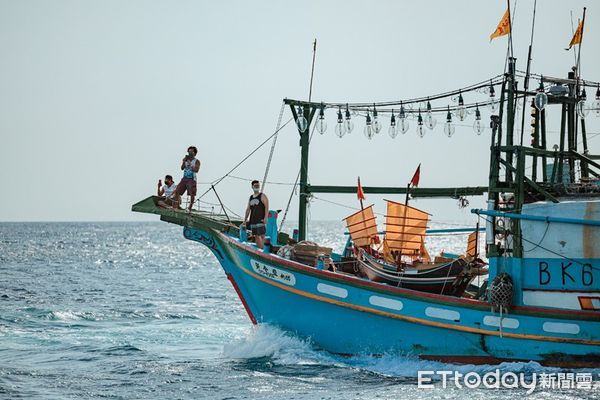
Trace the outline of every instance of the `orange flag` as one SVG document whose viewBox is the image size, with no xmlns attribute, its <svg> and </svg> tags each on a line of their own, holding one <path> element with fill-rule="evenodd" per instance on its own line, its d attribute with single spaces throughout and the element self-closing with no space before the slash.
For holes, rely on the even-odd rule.
<svg viewBox="0 0 600 400">
<path fill-rule="evenodd" d="M 496 29 L 490 36 L 490 41 L 494 39 L 495 38 L 509 34 L 511 31 L 511 25 L 509 9 L 507 7 L 507 9 L 504 15 L 498 25 Z"/>
<path fill-rule="evenodd" d="M 361 185 L 360 178 L 361 177 L 358 177 L 357 194 L 357 196 L 358 200 L 362 201 L 366 199 L 364 192 Z"/>
<path fill-rule="evenodd" d="M 420 165 L 421 165 L 420 163 L 412 178 L 410 184 L 410 186 L 414 187 L 418 187 L 419 182 L 420 178 Z"/>
<path fill-rule="evenodd" d="M 569 47 L 565 50 L 570 50 L 573 46 L 577 44 L 581 44 L 583 35 L 583 21 L 580 21 L 576 31 L 575 32 L 569 44 Z"/>
</svg>

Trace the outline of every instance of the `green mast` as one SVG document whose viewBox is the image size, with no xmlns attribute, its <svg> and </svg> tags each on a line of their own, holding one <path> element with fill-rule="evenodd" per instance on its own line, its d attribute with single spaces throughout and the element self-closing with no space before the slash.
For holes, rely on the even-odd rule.
<svg viewBox="0 0 600 400">
<path fill-rule="evenodd" d="M 299 106 L 298 112 L 295 106 L 297 103 L 286 99 L 285 101 L 290 107 L 300 135 L 301 156 L 300 177 L 299 186 L 300 190 L 299 197 L 299 241 L 306 240 L 306 231 L 308 196 L 308 165 L 310 134 L 310 126 L 317 108 L 309 105 Z M 300 123 L 302 117 L 305 119 L 306 123 Z M 299 116 L 299 110 L 302 114 Z"/>
</svg>

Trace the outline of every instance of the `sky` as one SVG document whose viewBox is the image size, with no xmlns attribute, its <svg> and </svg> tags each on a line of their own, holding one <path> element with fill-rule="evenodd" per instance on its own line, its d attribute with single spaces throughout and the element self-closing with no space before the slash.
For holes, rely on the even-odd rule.
<svg viewBox="0 0 600 400">
<path fill-rule="evenodd" d="M 0 1 L 0 176 L 4 189 L 0 201 L 0 221 L 109 221 L 154 220 L 158 217 L 131 213 L 131 204 L 155 193 L 157 180 L 170 173 L 180 180 L 179 163 L 189 145 L 198 146 L 201 163 L 199 193 L 203 192 L 275 131 L 283 98 L 308 99 L 313 39 L 318 39 L 312 100 L 330 102 L 373 102 L 399 100 L 441 93 L 482 81 L 503 73 L 507 39 L 488 40 L 506 9 L 506 1 L 205 1 Z M 362 134 L 364 122 L 356 117 L 354 132 L 341 139 L 334 136 L 335 111 L 326 112 L 329 128 L 324 135 L 315 134 L 310 149 L 309 179 L 312 184 L 354 185 L 359 175 L 364 186 L 406 186 L 418 164 L 422 164 L 420 187 L 487 186 L 490 130 L 479 136 L 472 131 L 473 116 L 459 125 L 452 139 L 443 135 L 441 115 L 437 127 L 423 138 L 417 137 L 414 120 L 407 134 L 389 138 L 385 119 L 382 133 L 369 141 Z M 537 4 L 532 72 L 564 78 L 574 63 L 573 52 L 564 51 L 572 36 L 571 11 L 576 24 L 584 6 L 588 6 L 581 60 L 582 75 L 589 80 L 600 81 L 600 6 L 597 2 L 545 0 Z M 290 124 L 279 133 L 266 190 L 273 209 L 285 209 L 299 166 L 300 152 L 298 131 Z M 226 206 L 238 214 L 243 213 L 250 190 L 248 179 L 263 178 L 271 146 L 270 142 L 215 187 Z M 518 69 L 525 71 L 534 1 L 513 1 L 514 48 Z M 474 221 L 470 208 L 483 206 L 483 197 L 472 197 L 470 206 L 461 210 L 454 200 L 416 200 L 411 204 L 431 212 L 435 221 Z M 340 220 L 353 210 L 326 201 L 357 208 L 355 195 L 316 195 L 310 205 L 310 220 Z M 592 153 L 599 153 L 600 118 L 589 116 L 587 125 Z M 377 211 L 384 212 L 383 196 L 367 196 L 367 203 L 375 203 Z M 204 207 L 214 207 L 216 197 L 211 192 L 202 198 Z M 293 199 L 288 219 L 297 219 L 297 200 Z M 559 126 L 549 124 L 551 146 Z M 486 98 L 484 94 L 470 94 L 467 103 Z M 292 116 L 286 107 L 283 122 Z M 404 196 L 384 196 L 399 201 Z"/>
</svg>

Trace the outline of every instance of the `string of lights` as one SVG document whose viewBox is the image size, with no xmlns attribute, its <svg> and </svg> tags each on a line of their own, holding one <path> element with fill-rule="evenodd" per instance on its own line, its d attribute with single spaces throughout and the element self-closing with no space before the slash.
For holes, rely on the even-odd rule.
<svg viewBox="0 0 600 400">
<path fill-rule="evenodd" d="M 456 128 L 455 120 L 462 122 L 470 115 L 476 116 L 472 125 L 474 132 L 480 135 L 489 127 L 482 119 L 482 110 L 486 109 L 493 114 L 499 109 L 500 100 L 496 98 L 496 86 L 504 82 L 504 75 L 499 75 L 488 80 L 455 90 L 430 96 L 398 101 L 379 103 L 315 103 L 287 100 L 287 103 L 297 108 L 296 124 L 300 131 L 306 131 L 308 123 L 304 114 L 304 107 L 313 107 L 319 109 L 315 124 L 318 133 L 323 134 L 327 131 L 327 123 L 325 119 L 325 110 L 337 107 L 337 119 L 334 130 L 335 135 L 341 138 L 354 130 L 353 117 L 365 118 L 363 133 L 368 139 L 372 139 L 382 131 L 383 127 L 380 116 L 389 115 L 388 135 L 394 138 L 399 134 L 406 134 L 410 127 L 409 119 L 416 119 L 416 131 L 419 137 L 424 137 L 428 130 L 433 130 L 437 124 L 436 114 L 446 114 L 443 126 L 444 133 L 449 137 L 454 135 Z M 577 95 L 576 112 L 581 119 L 586 118 L 592 109 L 600 118 L 600 85 L 591 81 L 580 81 L 585 83 Z M 548 103 L 548 95 L 555 96 L 566 95 L 568 88 L 556 82 L 556 78 L 548 78 L 535 74 L 529 74 L 539 80 L 539 86 L 533 97 L 532 107 L 539 111 L 543 110 Z M 474 92 L 487 95 L 487 98 L 481 101 L 465 103 L 463 94 Z M 586 86 L 597 85 L 595 101 L 587 102 Z M 450 104 L 433 106 L 431 102 L 439 99 L 450 99 Z M 515 96 L 517 108 L 521 99 L 530 94 L 521 92 Z M 554 86 L 546 86 L 549 81 Z M 522 71 L 517 75 L 522 77 Z"/>
</svg>

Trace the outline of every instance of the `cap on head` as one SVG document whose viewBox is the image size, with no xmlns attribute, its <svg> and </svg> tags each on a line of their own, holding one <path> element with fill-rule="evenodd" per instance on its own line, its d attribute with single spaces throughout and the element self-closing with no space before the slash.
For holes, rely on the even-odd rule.
<svg viewBox="0 0 600 400">
<path fill-rule="evenodd" d="M 251 182 L 251 186 L 258 185 L 260 182 L 258 180 L 254 180 Z"/>
</svg>

